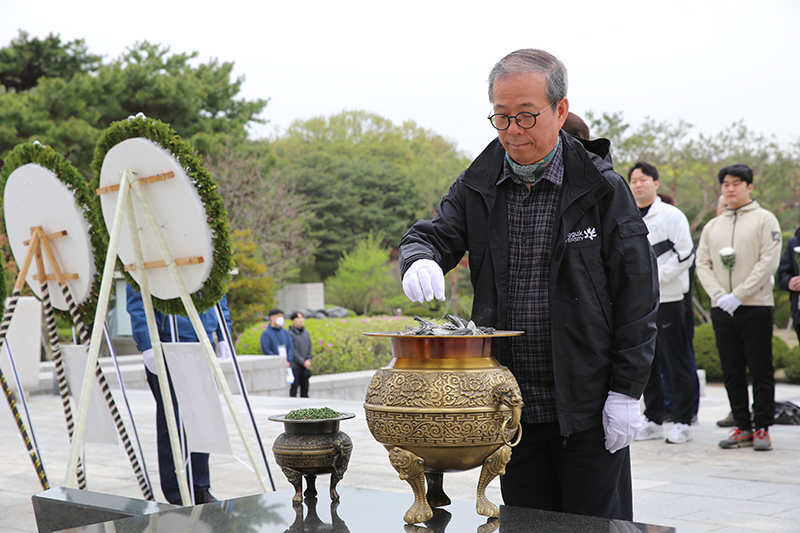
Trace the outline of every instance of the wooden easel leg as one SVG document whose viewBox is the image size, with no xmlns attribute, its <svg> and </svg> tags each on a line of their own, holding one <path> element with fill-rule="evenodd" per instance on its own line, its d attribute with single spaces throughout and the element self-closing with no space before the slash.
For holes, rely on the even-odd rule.
<svg viewBox="0 0 800 533">
<path fill-rule="evenodd" d="M 164 259 L 180 294 L 181 300 L 214 372 L 217 384 L 226 400 L 230 412 L 244 444 L 250 461 L 265 493 L 268 489 L 266 482 L 266 476 L 262 469 L 263 465 L 257 458 L 254 447 L 244 427 L 243 421 L 233 398 L 225 377 L 207 334 L 205 330 L 180 272 L 164 236 L 163 232 L 147 199 L 138 182 L 134 181 L 131 185 L 132 190 L 145 214 L 151 229 L 156 237 Z M 137 268 L 143 268 L 143 264 L 137 264 Z"/>
<path fill-rule="evenodd" d="M 160 338 L 154 312 L 147 273 L 144 267 L 144 262 L 132 200 L 129 196 L 126 206 L 129 229 L 137 267 L 141 273 L 139 284 L 152 348 L 154 353 L 159 383 L 170 440 L 171 449 L 180 493 L 183 505 L 192 505 L 193 503 L 187 477 L 186 463 L 181 452 L 179 430 L 173 408 L 174 400 L 170 387 Z"/>
<path fill-rule="evenodd" d="M 43 489 L 46 490 L 50 488 L 44 468 L 33 444 L 23 420 L 16 406 L 16 402 L 3 374 L 0 369 L 0 383 L 22 438 L 25 444 Z M 0 327 L 0 348 L 3 345 L 20 296 L 21 290 L 25 283 L 25 277 L 34 256 L 32 249 L 38 245 L 38 238 L 33 238 L 12 292 Z"/>
<path fill-rule="evenodd" d="M 103 334 L 104 317 L 107 313 L 113 275 L 119 244 L 122 223 L 130 187 L 126 172 L 121 179 L 115 215 L 99 293 L 95 317 L 81 392 L 78 398 L 78 412 L 71 450 L 66 470 L 64 486 L 70 488 L 75 488 L 72 479 L 75 474 L 85 427 L 92 387 L 92 374 L 96 366 Z"/>
</svg>

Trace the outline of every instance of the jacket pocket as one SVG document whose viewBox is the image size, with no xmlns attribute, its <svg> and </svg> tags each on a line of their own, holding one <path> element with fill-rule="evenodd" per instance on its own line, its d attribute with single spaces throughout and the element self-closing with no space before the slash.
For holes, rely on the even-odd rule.
<svg viewBox="0 0 800 533">
<path fill-rule="evenodd" d="M 630 274 L 648 274 L 652 273 L 651 254 L 651 247 L 647 239 L 648 231 L 644 222 L 638 213 L 634 213 L 616 219 L 617 229 L 620 238 L 622 250 L 622 256 L 626 272 Z"/>
</svg>

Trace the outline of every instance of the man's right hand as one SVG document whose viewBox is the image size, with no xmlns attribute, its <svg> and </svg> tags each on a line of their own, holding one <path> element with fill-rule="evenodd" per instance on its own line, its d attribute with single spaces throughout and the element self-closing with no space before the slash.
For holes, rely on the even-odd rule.
<svg viewBox="0 0 800 533">
<path fill-rule="evenodd" d="M 800 292 L 800 276 L 795 276 L 791 278 L 788 285 L 788 290 L 793 291 Z"/>
<path fill-rule="evenodd" d="M 436 262 L 428 259 L 419 259 L 412 264 L 403 277 L 403 288 L 406 295 L 411 301 L 422 303 L 431 301 L 434 297 L 442 301 L 445 301 L 445 284 L 443 271 Z"/>
</svg>

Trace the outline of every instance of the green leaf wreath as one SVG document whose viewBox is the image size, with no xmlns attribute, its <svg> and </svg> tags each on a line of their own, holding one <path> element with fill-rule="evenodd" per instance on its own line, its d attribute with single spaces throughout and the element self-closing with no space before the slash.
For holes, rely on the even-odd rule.
<svg viewBox="0 0 800 533">
<path fill-rule="evenodd" d="M 87 182 L 74 166 L 62 155 L 50 147 L 36 142 L 18 144 L 5 158 L 3 167 L 0 171 L 0 201 L 2 201 L 7 180 L 13 171 L 27 163 L 34 163 L 52 171 L 61 182 L 65 184 L 74 196 L 75 200 L 90 228 L 90 240 L 93 248 L 96 270 L 89 297 L 77 307 L 86 326 L 93 324 L 108 241 L 108 236 L 101 216 L 99 199 Z M 63 311 L 53 308 L 64 316 L 72 320 L 68 311 Z M 3 230 L 5 233 L 5 221 L 3 220 Z"/>
<path fill-rule="evenodd" d="M 145 138 L 157 144 L 171 153 L 190 179 L 203 202 L 207 216 L 207 220 L 212 232 L 213 264 L 208 278 L 200 290 L 190 295 L 199 314 L 212 308 L 226 293 L 231 271 L 234 265 L 229 222 L 228 216 L 216 182 L 208 171 L 203 167 L 201 158 L 188 142 L 184 141 L 170 126 L 156 119 L 138 116 L 112 123 L 105 131 L 96 145 L 92 166 L 94 177 L 93 184 L 95 189 L 99 187 L 100 173 L 105 156 L 112 147 L 125 140 L 132 138 Z M 188 314 L 179 298 L 165 300 L 153 297 L 153 304 L 156 309 L 166 314 L 177 315 Z M 130 274 L 124 271 L 124 266 L 118 257 L 117 265 L 127 281 L 136 291 L 140 291 L 139 286 Z"/>
</svg>

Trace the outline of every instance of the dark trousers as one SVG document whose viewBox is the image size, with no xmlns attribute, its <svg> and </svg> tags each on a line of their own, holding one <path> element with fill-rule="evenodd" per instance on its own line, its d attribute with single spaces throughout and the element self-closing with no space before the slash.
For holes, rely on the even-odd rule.
<svg viewBox="0 0 800 533">
<path fill-rule="evenodd" d="M 663 423 L 666 414 L 664 388 L 662 378 L 662 368 L 666 368 L 672 392 L 672 421 L 689 425 L 694 413 L 696 372 L 687 353 L 687 338 L 684 301 L 660 303 L 657 314 L 657 325 L 658 331 L 654 358 L 649 379 L 644 390 L 645 416 L 657 425 Z"/>
<path fill-rule="evenodd" d="M 633 520 L 632 488 L 629 446 L 611 455 L 604 447 L 605 434 L 601 425 L 566 437 L 560 435 L 558 423 L 528 424 L 522 423 L 523 435 L 520 443 L 513 450 L 511 459 L 507 466 L 505 475 L 501 476 L 501 490 L 505 505 L 626 520 Z"/>
<path fill-rule="evenodd" d="M 160 389 L 158 376 L 146 369 L 147 380 L 156 402 L 157 450 L 158 454 L 159 472 L 162 490 L 167 501 L 174 504 L 181 505 L 182 501 L 173 459 L 163 401 Z M 192 481 L 195 494 L 201 491 L 206 491 L 210 488 L 209 453 L 191 453 Z M 178 414 L 177 402 L 173 402 L 177 421 Z M 175 395 L 170 378 L 170 389 L 174 400 Z"/>
<path fill-rule="evenodd" d="M 309 379 L 312 374 L 310 370 L 301 365 L 291 364 L 294 380 L 290 387 L 290 397 L 295 397 L 299 387 L 301 397 L 308 398 L 309 383 Z"/>
<path fill-rule="evenodd" d="M 711 316 L 726 389 L 732 413 L 738 428 L 742 430 L 751 430 L 754 424 L 757 429 L 766 428 L 772 424 L 774 419 L 774 398 L 775 386 L 772 353 L 773 319 L 773 306 L 740 306 L 732 316 L 718 308 L 712 308 Z M 750 417 L 747 374 L 748 368 L 752 379 L 754 412 L 753 423 Z"/>
</svg>

